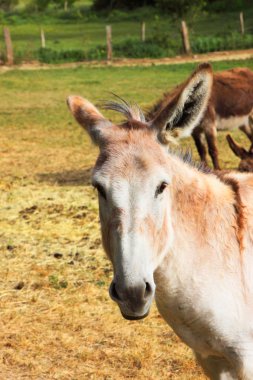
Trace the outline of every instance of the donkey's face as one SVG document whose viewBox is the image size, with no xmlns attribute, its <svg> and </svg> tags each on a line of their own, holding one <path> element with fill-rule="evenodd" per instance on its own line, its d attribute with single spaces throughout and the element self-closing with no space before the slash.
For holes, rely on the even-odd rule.
<svg viewBox="0 0 253 380">
<path fill-rule="evenodd" d="M 145 316 L 148 312 L 154 293 L 155 287 L 153 273 L 168 250 L 172 237 L 171 221 L 169 217 L 170 213 L 170 190 L 171 178 L 166 165 L 166 152 L 157 142 L 155 136 L 151 131 L 141 130 L 132 131 L 128 129 L 123 131 L 121 138 L 108 144 L 101 152 L 93 172 L 93 184 L 98 190 L 101 227 L 103 244 L 105 251 L 113 263 L 114 271 L 114 279 L 110 288 L 110 296 L 119 304 L 124 317 L 133 318 Z"/>
<path fill-rule="evenodd" d="M 114 278 L 110 287 L 110 294 L 113 300 L 117 302 L 124 317 L 128 319 L 140 319 L 147 315 L 155 292 L 154 273 L 173 243 L 173 234 L 171 216 L 171 191 L 173 184 L 173 171 L 168 162 L 168 154 L 162 142 L 169 140 L 176 136 L 190 134 L 194 126 L 198 124 L 205 110 L 211 92 L 212 76 L 210 65 L 202 65 L 189 79 L 182 94 L 175 101 L 173 109 L 164 108 L 152 123 L 146 124 L 142 115 L 136 107 L 127 107 L 123 104 L 110 103 L 110 107 L 125 113 L 129 121 L 120 126 L 116 126 L 106 120 L 94 106 L 86 100 L 75 96 L 68 98 L 68 104 L 77 121 L 88 131 L 93 141 L 100 147 L 100 153 L 93 171 L 92 185 L 98 190 L 100 219 L 103 244 L 105 250 L 113 265 L 114 271 Z M 164 130 L 167 125 L 172 128 L 168 131 Z"/>
</svg>

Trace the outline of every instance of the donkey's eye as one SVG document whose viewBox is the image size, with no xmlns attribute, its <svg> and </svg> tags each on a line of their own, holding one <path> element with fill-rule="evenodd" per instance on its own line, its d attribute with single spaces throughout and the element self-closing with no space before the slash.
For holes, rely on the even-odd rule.
<svg viewBox="0 0 253 380">
<path fill-rule="evenodd" d="M 105 190 L 102 185 L 101 185 L 97 183 L 95 184 L 94 185 L 94 186 L 97 190 L 100 195 L 105 199 L 106 199 L 106 194 Z"/>
<path fill-rule="evenodd" d="M 155 193 L 155 197 L 156 197 L 164 191 L 168 184 L 166 182 L 162 182 L 157 188 Z"/>
</svg>

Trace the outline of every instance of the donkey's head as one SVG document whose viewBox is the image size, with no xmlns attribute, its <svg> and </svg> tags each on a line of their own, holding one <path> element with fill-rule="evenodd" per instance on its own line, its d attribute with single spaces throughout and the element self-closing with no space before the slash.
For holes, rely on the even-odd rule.
<svg viewBox="0 0 253 380">
<path fill-rule="evenodd" d="M 229 134 L 226 137 L 229 145 L 231 149 L 241 160 L 239 164 L 238 169 L 243 172 L 253 172 L 253 143 L 251 143 L 251 145 L 248 151 L 244 148 L 237 144 Z"/>
<path fill-rule="evenodd" d="M 114 278 L 110 287 L 110 297 L 117 302 L 124 317 L 128 319 L 139 319 L 144 317 L 148 314 L 155 290 L 154 272 L 161 263 L 165 255 L 169 251 L 173 241 L 173 232 L 171 218 L 171 186 L 173 186 L 173 171 L 168 161 L 169 157 L 166 147 L 166 142 L 183 135 L 190 135 L 194 127 L 199 123 L 207 105 L 211 90 L 212 82 L 212 72 L 209 64 L 202 64 L 192 75 L 187 82 L 182 92 L 174 102 L 173 108 L 164 108 L 152 122 L 146 123 L 143 115 L 137 106 L 130 106 L 123 101 L 119 104 L 111 102 L 107 103 L 106 107 L 123 113 L 128 120 L 122 125 L 116 125 L 107 120 L 89 101 L 77 96 L 68 97 L 68 105 L 75 118 L 88 133 L 93 141 L 99 147 L 100 152 L 93 171 L 92 182 L 98 193 L 100 218 L 103 246 L 114 267 Z"/>
</svg>

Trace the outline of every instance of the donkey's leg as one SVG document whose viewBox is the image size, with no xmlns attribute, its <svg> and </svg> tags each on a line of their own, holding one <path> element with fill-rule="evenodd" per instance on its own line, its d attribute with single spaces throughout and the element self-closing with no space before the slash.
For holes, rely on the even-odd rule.
<svg viewBox="0 0 253 380">
<path fill-rule="evenodd" d="M 206 138 L 207 142 L 209 155 L 210 155 L 213 163 L 214 168 L 218 170 L 220 169 L 218 158 L 217 139 L 216 141 L 217 129 L 216 113 L 214 108 L 210 106 L 209 106 L 206 112 L 206 114 L 202 122 L 202 127 L 205 133 Z"/>
<path fill-rule="evenodd" d="M 207 165 L 207 162 L 205 142 L 203 140 L 204 135 L 203 130 L 201 127 L 196 127 L 198 128 L 195 128 L 192 134 L 192 136 L 195 142 L 196 147 L 200 157 L 201 161 Z"/>
<path fill-rule="evenodd" d="M 250 125 L 243 125 L 239 127 L 240 130 L 246 134 L 246 135 L 253 144 L 253 131 Z"/>
<path fill-rule="evenodd" d="M 215 169 L 220 170 L 220 167 L 218 157 L 218 153 L 217 144 L 216 133 L 217 135 L 215 124 L 211 127 L 210 125 L 209 128 L 205 130 L 205 133 L 208 146 L 208 151 L 210 155 Z"/>
<path fill-rule="evenodd" d="M 207 377 L 212 380 L 237 380 L 239 379 L 234 368 L 232 368 L 231 364 L 225 358 L 213 356 L 204 357 L 204 359 L 201 355 L 197 354 L 196 353 L 196 357 L 199 363 L 203 369 Z"/>
</svg>

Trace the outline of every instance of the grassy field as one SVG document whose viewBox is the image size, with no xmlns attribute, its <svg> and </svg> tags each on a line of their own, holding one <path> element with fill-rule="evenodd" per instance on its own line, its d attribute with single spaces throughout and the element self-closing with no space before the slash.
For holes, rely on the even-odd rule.
<svg viewBox="0 0 253 380">
<path fill-rule="evenodd" d="M 83 132 L 72 119 L 65 104 L 66 97 L 70 94 L 81 94 L 95 102 L 110 97 L 109 90 L 137 103 L 145 108 L 152 104 L 163 92 L 183 80 L 195 66 L 190 64 L 177 66 L 103 68 L 81 67 L 74 69 L 59 69 L 43 71 L 11 71 L 0 75 L 1 90 L 0 95 L 0 165 L 1 169 L 0 188 L 0 342 L 0 378 L 5 380 L 34 379 L 38 380 L 127 379 L 153 380 L 157 379 L 200 380 L 205 378 L 196 366 L 190 350 L 177 338 L 161 318 L 154 305 L 150 317 L 140 322 L 130 322 L 123 320 L 117 307 L 109 298 L 108 287 L 113 274 L 101 248 L 96 195 L 90 184 L 90 174 L 97 152 Z M 219 145 L 222 167 L 233 168 L 238 165 L 238 161 L 229 150 L 224 138 L 225 133 L 219 133 Z M 223 62 L 214 65 L 215 69 L 223 69 L 238 65 L 253 68 L 253 60 L 240 62 Z M 242 133 L 235 131 L 233 135 L 240 141 L 248 145 Z M 190 138 L 183 145 L 193 145 Z"/>
</svg>

